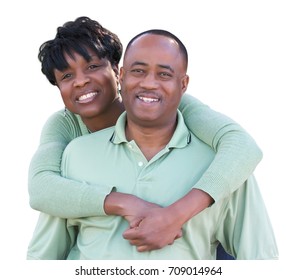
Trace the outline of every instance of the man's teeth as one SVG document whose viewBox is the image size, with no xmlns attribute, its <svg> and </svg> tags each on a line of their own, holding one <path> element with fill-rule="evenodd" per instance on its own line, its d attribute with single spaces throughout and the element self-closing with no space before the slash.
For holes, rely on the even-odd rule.
<svg viewBox="0 0 296 280">
<path fill-rule="evenodd" d="M 157 102 L 160 100 L 156 98 L 142 97 L 139 96 L 139 99 L 147 103 Z"/>
<path fill-rule="evenodd" d="M 78 99 L 79 101 L 83 101 L 84 100 L 92 97 L 98 94 L 96 93 L 98 92 L 91 92 L 89 93 L 88 93 L 79 97 Z"/>
</svg>

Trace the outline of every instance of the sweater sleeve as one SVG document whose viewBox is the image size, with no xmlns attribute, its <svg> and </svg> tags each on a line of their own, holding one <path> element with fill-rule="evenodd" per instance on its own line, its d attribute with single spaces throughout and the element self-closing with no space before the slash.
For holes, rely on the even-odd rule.
<svg viewBox="0 0 296 280">
<path fill-rule="evenodd" d="M 91 185 L 84 182 L 79 182 L 61 177 L 61 160 L 64 149 L 71 140 L 82 135 L 83 133 L 79 120 L 75 115 L 68 113 L 65 118 L 62 112 L 57 112 L 49 118 L 42 130 L 39 146 L 32 159 L 29 167 L 28 182 L 28 187 L 31 207 L 39 211 L 55 216 L 63 218 L 72 218 L 92 216 L 105 215 L 103 205 L 106 195 L 111 192 L 112 186 Z"/>
<path fill-rule="evenodd" d="M 205 191 L 216 201 L 226 197 L 240 187 L 252 173 L 262 158 L 262 152 L 252 137 L 238 124 L 227 116 L 213 110 L 192 96 L 185 94 L 183 97 L 179 108 L 183 115 L 186 123 L 189 128 L 197 137 L 210 146 L 216 153 L 214 160 L 202 176 L 193 187 Z"/>
</svg>

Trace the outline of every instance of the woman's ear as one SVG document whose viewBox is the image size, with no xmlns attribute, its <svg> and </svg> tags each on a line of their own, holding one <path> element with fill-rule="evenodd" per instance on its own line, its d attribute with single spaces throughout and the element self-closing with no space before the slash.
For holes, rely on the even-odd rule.
<svg viewBox="0 0 296 280">
<path fill-rule="evenodd" d="M 115 73 L 115 74 L 118 78 L 119 72 L 119 68 L 117 64 L 115 65 L 113 65 L 112 68 Z"/>
</svg>

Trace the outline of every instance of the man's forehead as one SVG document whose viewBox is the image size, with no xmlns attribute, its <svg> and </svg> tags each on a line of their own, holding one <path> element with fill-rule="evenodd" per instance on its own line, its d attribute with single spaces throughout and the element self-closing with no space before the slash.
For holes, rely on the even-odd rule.
<svg viewBox="0 0 296 280">
<path fill-rule="evenodd" d="M 160 45 L 158 46 L 164 45 L 174 47 L 174 46 L 178 47 L 178 46 L 177 42 L 173 39 L 169 37 L 162 35 L 157 34 L 153 34 L 147 33 L 149 34 L 144 34 L 134 40 L 127 51 L 130 49 L 138 48 L 142 46 L 142 47 L 149 46 L 153 46 L 156 44 Z"/>
<path fill-rule="evenodd" d="M 124 58 L 124 59 L 128 59 L 132 56 L 137 55 L 142 55 L 143 58 L 144 56 L 149 59 L 149 54 L 153 54 L 151 53 L 154 52 L 154 55 L 160 54 L 164 52 L 175 52 L 179 54 L 179 48 L 177 42 L 173 39 L 162 35 L 152 34 L 144 34 L 138 38 L 133 42 L 132 43 L 126 51 Z"/>
</svg>

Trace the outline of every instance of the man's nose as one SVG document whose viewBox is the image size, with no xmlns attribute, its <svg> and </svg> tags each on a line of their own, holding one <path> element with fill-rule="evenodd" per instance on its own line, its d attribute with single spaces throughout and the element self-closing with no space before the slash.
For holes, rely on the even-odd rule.
<svg viewBox="0 0 296 280">
<path fill-rule="evenodd" d="M 156 77 L 156 74 L 154 72 L 150 72 L 146 74 L 141 81 L 140 86 L 144 88 L 149 88 L 149 89 L 153 88 L 157 88 L 158 86 L 158 81 Z"/>
</svg>

